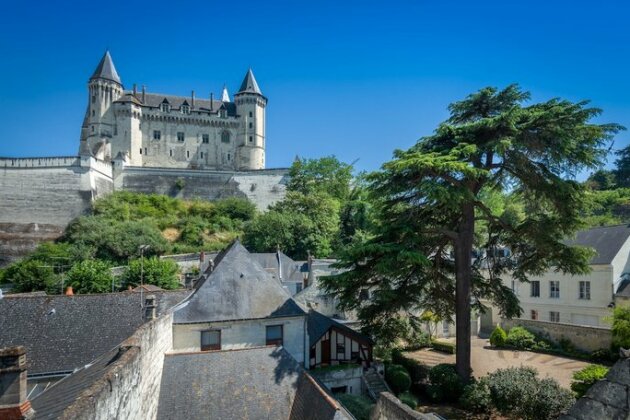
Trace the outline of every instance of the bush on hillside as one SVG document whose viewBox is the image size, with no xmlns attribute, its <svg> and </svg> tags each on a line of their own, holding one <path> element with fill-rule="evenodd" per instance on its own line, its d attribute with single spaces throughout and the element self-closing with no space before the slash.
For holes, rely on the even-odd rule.
<svg viewBox="0 0 630 420">
<path fill-rule="evenodd" d="M 156 257 L 137 259 L 131 261 L 123 276 L 123 285 L 125 288 L 129 286 L 135 287 L 141 284 L 141 277 L 143 284 L 151 284 L 166 289 L 175 289 L 180 287 L 178 275 L 179 268 L 175 262 L 171 260 L 163 260 Z"/>
<path fill-rule="evenodd" d="M 454 365 L 448 364 L 439 364 L 429 370 L 429 380 L 430 384 L 427 391 L 431 399 L 440 402 L 447 401 L 452 402 L 458 400 L 462 393 L 464 385 L 456 370 Z"/>
<path fill-rule="evenodd" d="M 522 327 L 518 326 L 511 328 L 507 334 L 506 345 L 512 347 L 519 349 L 527 350 L 531 350 L 535 348 L 537 343 L 536 337 L 534 334 Z"/>
<path fill-rule="evenodd" d="M 577 398 L 582 397 L 594 383 L 604 378 L 609 371 L 609 367 L 593 364 L 573 373 L 573 380 L 571 384 L 571 388 L 576 394 Z"/>
<path fill-rule="evenodd" d="M 495 347 L 501 347 L 505 346 L 507 339 L 507 334 L 498 324 L 497 326 L 493 331 L 489 339 L 491 345 Z"/>
</svg>

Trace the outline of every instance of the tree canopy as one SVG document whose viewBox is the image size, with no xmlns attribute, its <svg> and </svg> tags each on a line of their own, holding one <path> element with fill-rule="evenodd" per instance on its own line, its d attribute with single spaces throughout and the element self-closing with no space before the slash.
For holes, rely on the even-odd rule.
<svg viewBox="0 0 630 420">
<path fill-rule="evenodd" d="M 571 179 L 578 171 L 599 166 L 606 153 L 605 145 L 621 127 L 616 124 L 594 124 L 589 121 L 602 112 L 585 101 L 574 103 L 560 98 L 525 106 L 530 96 L 515 84 L 502 89 L 485 88 L 449 106 L 450 118 L 441 124 L 433 135 L 423 138 L 407 151 L 395 150 L 393 160 L 384 164 L 381 170 L 369 176 L 369 190 L 376 207 L 377 224 L 374 236 L 342 253 L 339 266 L 350 271 L 323 280 L 328 291 L 339 295 L 343 309 L 355 309 L 369 330 L 402 316 L 414 319 L 418 313 L 428 310 L 441 317 L 451 317 L 455 312 L 457 344 L 457 371 L 465 381 L 470 377 L 470 328 L 471 306 L 483 312 L 480 300 L 487 299 L 497 306 L 504 316 L 511 317 L 520 313 L 517 297 L 503 283 L 501 278 L 508 270 L 516 280 L 527 281 L 529 275 L 540 274 L 552 265 L 562 272 L 577 274 L 588 272 L 589 250 L 565 245 L 562 241 L 581 227 L 580 214 L 585 192 L 585 186 Z M 520 203 L 522 210 L 500 206 L 493 209 L 487 202 L 492 193 L 507 191 Z M 373 300 L 361 302 L 360 291 L 371 288 Z M 511 257 L 500 256 L 493 250 L 505 246 L 512 251 Z M 474 249 L 487 250 L 480 258 L 472 259 Z"/>
</svg>

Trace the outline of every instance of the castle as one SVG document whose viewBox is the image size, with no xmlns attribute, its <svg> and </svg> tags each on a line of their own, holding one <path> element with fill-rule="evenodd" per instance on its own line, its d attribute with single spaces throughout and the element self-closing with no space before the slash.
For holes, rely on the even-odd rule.
<svg viewBox="0 0 630 420">
<path fill-rule="evenodd" d="M 196 98 L 194 90 L 189 97 L 149 93 L 144 86 L 139 93 L 135 84 L 132 90 L 125 90 L 110 54 L 107 50 L 88 82 L 89 97 L 87 108 L 81 131 L 79 155 L 90 155 L 104 161 L 116 160 L 125 165 L 139 167 L 183 168 L 223 170 L 246 170 L 265 169 L 265 111 L 267 99 L 262 93 L 250 68 L 232 102 L 225 86 L 221 98 L 216 100 L 211 93 L 208 99 Z"/>
</svg>

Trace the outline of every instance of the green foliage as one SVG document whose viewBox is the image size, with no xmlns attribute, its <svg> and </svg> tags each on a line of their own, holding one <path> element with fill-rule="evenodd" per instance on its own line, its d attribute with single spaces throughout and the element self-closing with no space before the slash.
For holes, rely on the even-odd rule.
<svg viewBox="0 0 630 420">
<path fill-rule="evenodd" d="M 616 152 L 618 158 L 615 162 L 616 166 L 614 173 L 618 186 L 630 188 L 630 146 L 629 146 Z"/>
<path fill-rule="evenodd" d="M 403 353 L 401 349 L 394 349 L 391 353 L 391 359 L 392 363 L 402 366 L 406 369 L 410 376 L 412 384 L 419 383 L 425 380 L 428 376 L 429 368 L 418 361 L 414 359 L 406 357 Z"/>
<path fill-rule="evenodd" d="M 459 401 L 460 405 L 469 411 L 477 413 L 487 413 L 493 406 L 490 390 L 488 386 L 488 380 L 485 378 L 481 378 L 480 380 L 465 386 Z"/>
<path fill-rule="evenodd" d="M 486 377 L 487 384 L 491 397 L 493 405 L 502 415 L 525 419 L 550 419 L 557 418 L 569 408 L 575 401 L 572 393 L 560 387 L 554 379 L 547 378 L 540 380 L 537 376 L 536 369 L 521 367 L 517 368 L 500 369 Z"/>
<path fill-rule="evenodd" d="M 438 351 L 439 351 L 451 354 L 455 354 L 456 352 L 456 344 L 444 341 L 436 340 L 432 340 L 431 343 L 432 348 Z"/>
<path fill-rule="evenodd" d="M 58 294 L 61 290 L 60 280 L 50 265 L 43 261 L 31 259 L 27 259 L 13 264 L 6 269 L 3 276 L 3 281 L 7 283 L 12 283 L 13 287 L 12 292 L 21 293 L 37 291 L 45 291 L 50 294 Z"/>
<path fill-rule="evenodd" d="M 600 365 L 592 364 L 578 371 L 574 372 L 572 378 L 571 389 L 576 393 L 576 397 L 579 398 L 583 396 L 593 384 L 605 377 L 609 370 L 608 367 Z"/>
<path fill-rule="evenodd" d="M 510 329 L 507 335 L 506 345 L 517 349 L 528 350 L 533 350 L 536 346 L 537 342 L 536 337 L 534 334 L 522 327 L 517 326 Z"/>
<path fill-rule="evenodd" d="M 97 260 L 84 260 L 73 265 L 67 275 L 66 285 L 73 287 L 74 293 L 101 293 L 112 292 L 113 277 L 111 273 L 109 264 L 103 261 Z"/>
<path fill-rule="evenodd" d="M 604 170 L 598 170 L 589 176 L 586 182 L 586 186 L 594 190 L 611 190 L 615 188 L 616 184 L 616 179 L 614 174 L 612 171 Z"/>
<path fill-rule="evenodd" d="M 143 284 L 151 284 L 166 289 L 175 289 L 180 287 L 179 279 L 177 274 L 179 270 L 177 265 L 174 261 L 166 259 L 160 259 L 156 257 L 131 260 L 128 267 L 123 276 L 123 285 L 125 288 L 129 286 L 135 287 L 141 284 L 141 275 L 143 280 Z"/>
<path fill-rule="evenodd" d="M 350 183 L 352 179 L 352 166 L 348 164 L 341 162 L 334 156 L 329 156 L 317 159 L 296 159 L 292 165 L 289 171 L 290 180 L 287 186 L 288 191 L 298 192 L 306 195 L 322 193 L 326 194 L 337 200 L 342 201 L 346 199 L 350 193 Z"/>
<path fill-rule="evenodd" d="M 587 191 L 583 205 L 582 216 L 586 226 L 592 227 L 619 224 L 626 223 L 630 223 L 630 188 L 617 188 L 617 189 L 602 191 Z"/>
<path fill-rule="evenodd" d="M 375 404 L 373 403 L 371 399 L 365 396 L 348 394 L 339 394 L 335 396 L 351 414 L 358 420 L 369 420 L 371 411 Z"/>
<path fill-rule="evenodd" d="M 408 406 L 413 409 L 415 409 L 418 405 L 418 400 L 411 392 L 407 391 L 406 392 L 399 394 L 398 397 L 400 401 Z"/>
<path fill-rule="evenodd" d="M 244 198 L 231 197 L 222 199 L 215 202 L 215 208 L 217 215 L 225 217 L 234 220 L 239 220 L 245 222 L 251 220 L 255 217 L 257 212 L 255 204 Z"/>
<path fill-rule="evenodd" d="M 611 331 L 612 331 L 612 345 L 614 349 L 622 348 L 629 349 L 630 347 L 630 307 L 616 307 L 613 312 L 613 319 Z"/>
<path fill-rule="evenodd" d="M 618 352 L 613 351 L 608 348 L 603 348 L 594 351 L 588 356 L 588 360 L 593 362 L 602 363 L 608 363 L 615 362 L 619 356 Z"/>
<path fill-rule="evenodd" d="M 392 364 L 385 366 L 385 378 L 388 384 L 394 393 L 399 394 L 409 390 L 411 383 L 411 378 L 409 374 L 405 368 L 401 365 Z"/>
<path fill-rule="evenodd" d="M 497 347 L 501 347 L 505 346 L 507 339 L 507 335 L 505 331 L 498 325 L 497 326 L 493 331 L 489 339 L 490 342 L 492 346 Z"/>
<path fill-rule="evenodd" d="M 432 400 L 440 402 L 450 402 L 457 401 L 463 392 L 464 387 L 464 383 L 457 373 L 455 366 L 450 364 L 439 364 L 430 369 L 429 374 L 429 380 L 430 384 L 427 389 L 427 393 Z"/>
</svg>

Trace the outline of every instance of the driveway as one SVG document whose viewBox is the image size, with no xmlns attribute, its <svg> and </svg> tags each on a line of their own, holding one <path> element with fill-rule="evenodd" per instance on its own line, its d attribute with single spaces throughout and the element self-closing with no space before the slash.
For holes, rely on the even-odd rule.
<svg viewBox="0 0 630 420">
<path fill-rule="evenodd" d="M 539 373 L 539 377 L 550 377 L 556 379 L 564 388 L 569 388 L 573 372 L 581 369 L 590 363 L 558 356 L 524 351 L 507 350 L 503 349 L 497 350 L 490 347 L 488 340 L 474 337 L 471 344 L 471 362 L 474 376 L 478 378 L 482 377 L 501 368 L 526 366 L 535 368 Z M 406 355 L 420 361 L 429 366 L 434 366 L 441 363 L 455 363 L 455 355 L 446 354 L 429 349 L 406 353 Z"/>
</svg>

